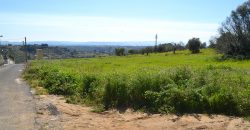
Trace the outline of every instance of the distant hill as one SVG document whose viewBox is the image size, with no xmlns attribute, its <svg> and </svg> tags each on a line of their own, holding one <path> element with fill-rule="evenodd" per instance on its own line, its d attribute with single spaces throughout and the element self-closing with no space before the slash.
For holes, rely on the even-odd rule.
<svg viewBox="0 0 250 130">
<path fill-rule="evenodd" d="M 154 45 L 154 42 L 147 41 L 133 42 L 75 42 L 59 41 L 43 41 L 39 42 L 29 42 L 29 44 L 44 43 L 46 43 L 50 45 L 51 46 L 150 46 Z"/>
<path fill-rule="evenodd" d="M 141 41 L 135 42 L 137 41 L 125 42 L 127 41 L 123 42 L 78 42 L 62 41 L 33 41 L 29 42 L 28 40 L 28 44 L 38 44 L 45 43 L 50 45 L 48 46 L 152 46 L 156 43 L 153 41 Z M 10 44 L 15 45 L 22 45 L 22 42 L 14 42 L 2 41 L 2 45 Z"/>
</svg>

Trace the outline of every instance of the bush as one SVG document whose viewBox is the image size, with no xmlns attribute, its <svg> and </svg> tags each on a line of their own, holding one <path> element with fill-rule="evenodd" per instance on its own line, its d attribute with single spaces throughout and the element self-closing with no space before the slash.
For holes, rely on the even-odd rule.
<svg viewBox="0 0 250 130">
<path fill-rule="evenodd" d="M 56 69 L 53 68 L 41 67 L 38 74 L 41 81 L 41 85 L 48 90 L 48 92 L 52 94 L 63 95 L 72 95 L 74 94 L 76 89 L 78 85 L 78 81 L 77 81 L 76 77 L 73 76 L 69 73 L 64 73 L 60 72 Z"/>
<path fill-rule="evenodd" d="M 186 86 L 188 81 L 189 81 L 192 76 L 192 72 L 190 68 L 185 67 L 181 67 L 181 68 L 174 69 L 171 74 L 170 77 L 175 83 L 176 84 L 179 86 Z"/>
<path fill-rule="evenodd" d="M 113 75 L 109 75 L 106 81 L 104 95 L 103 99 L 105 108 L 116 108 L 127 107 L 129 102 L 128 90 L 127 83 L 127 77 L 126 77 L 122 75 L 116 74 L 111 74 Z"/>
<path fill-rule="evenodd" d="M 44 87 L 48 89 L 49 93 L 53 94 L 64 95 L 73 95 L 77 86 L 77 82 L 75 77 L 71 76 L 70 74 L 58 73 L 51 73 L 53 74 L 49 74 L 45 79 L 43 83 Z"/>
<path fill-rule="evenodd" d="M 215 113 L 233 115 L 239 115 L 240 113 L 240 109 L 237 107 L 239 106 L 233 95 L 227 91 L 228 92 L 221 91 L 220 92 L 213 95 L 209 98 L 209 101 L 211 109 L 212 112 Z"/>
<path fill-rule="evenodd" d="M 141 107 L 149 105 L 147 101 L 146 102 L 145 93 L 147 91 L 156 91 L 160 89 L 156 82 L 155 81 L 155 76 L 157 75 L 154 75 L 151 73 L 144 71 L 139 72 L 141 73 L 136 73 L 132 78 L 129 85 L 130 85 L 130 95 L 132 106 L 137 109 L 141 108 Z"/>
<path fill-rule="evenodd" d="M 88 75 L 84 75 L 82 79 L 83 81 L 83 85 L 81 94 L 83 97 L 87 97 L 88 96 L 92 98 L 94 98 L 93 95 L 96 84 L 97 79 L 98 80 L 96 76 L 95 75 L 91 75 L 92 74 Z"/>
</svg>

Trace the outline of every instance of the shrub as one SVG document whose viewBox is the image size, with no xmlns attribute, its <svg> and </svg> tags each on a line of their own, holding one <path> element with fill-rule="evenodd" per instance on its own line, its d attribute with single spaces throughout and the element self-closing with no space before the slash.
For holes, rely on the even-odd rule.
<svg viewBox="0 0 250 130">
<path fill-rule="evenodd" d="M 148 91 L 155 91 L 160 88 L 159 87 L 154 80 L 156 75 L 151 74 L 153 73 L 142 71 L 139 72 L 141 73 L 136 73 L 131 80 L 129 86 L 130 84 L 130 92 L 129 90 L 132 106 L 137 109 L 138 109 L 144 106 L 149 105 L 145 98 L 145 92 Z"/>
<path fill-rule="evenodd" d="M 82 79 L 83 81 L 83 86 L 82 91 L 81 93 L 83 97 L 84 97 L 88 96 L 92 98 L 93 97 L 94 89 L 95 85 L 96 87 L 96 81 L 98 80 L 96 76 L 95 75 L 91 75 L 92 74 L 88 75 L 84 75 Z"/>
<path fill-rule="evenodd" d="M 176 84 L 179 86 L 187 86 L 187 82 L 189 81 L 192 76 L 192 72 L 190 68 L 186 67 L 180 67 L 182 68 L 173 69 L 171 74 L 170 77 L 174 82 Z"/>
<path fill-rule="evenodd" d="M 129 98 L 128 93 L 127 81 L 127 77 L 126 77 L 122 75 L 116 74 L 111 74 L 113 75 L 109 75 L 106 81 L 104 93 L 104 95 L 103 99 L 105 108 L 114 108 L 127 107 L 128 105 Z"/>
<path fill-rule="evenodd" d="M 209 102 L 210 104 L 211 110 L 213 113 L 217 113 L 222 114 L 222 113 L 230 115 L 239 115 L 240 113 L 240 111 L 238 107 L 239 106 L 233 95 L 227 91 L 228 92 L 222 91 L 220 91 L 220 92 L 213 95 L 209 98 Z"/>
<path fill-rule="evenodd" d="M 65 95 L 72 95 L 74 94 L 76 89 L 78 85 L 77 79 L 75 77 L 68 73 L 64 73 L 60 72 L 56 69 L 49 69 L 41 68 L 41 70 L 39 72 L 39 76 L 43 87 L 49 90 L 47 91 L 52 94 Z"/>
<path fill-rule="evenodd" d="M 48 76 L 44 83 L 44 85 L 49 91 L 49 93 L 61 95 L 73 95 L 75 92 L 75 90 L 77 86 L 77 82 L 76 78 L 70 75 L 71 74 L 60 73 L 56 73 L 58 74 L 53 74 Z"/>
</svg>

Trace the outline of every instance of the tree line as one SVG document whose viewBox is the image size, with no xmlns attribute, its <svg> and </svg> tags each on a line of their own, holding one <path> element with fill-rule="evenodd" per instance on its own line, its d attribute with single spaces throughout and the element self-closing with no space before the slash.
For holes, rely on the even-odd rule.
<svg viewBox="0 0 250 130">
<path fill-rule="evenodd" d="M 248 0 L 248 1 L 239 6 L 238 6 L 236 10 L 232 11 L 230 16 L 225 19 L 227 20 L 224 21 L 219 29 L 219 35 L 220 36 L 211 38 L 209 42 L 210 42 L 210 47 L 213 48 L 217 49 L 219 52 L 224 54 L 223 58 L 248 59 L 250 58 L 250 0 Z"/>
<path fill-rule="evenodd" d="M 175 54 L 176 51 L 179 50 L 183 50 L 188 49 L 193 53 L 198 53 L 200 49 L 206 48 L 206 42 L 202 43 L 199 38 L 191 38 L 185 46 L 183 42 L 177 43 L 166 43 L 153 46 L 148 46 L 144 48 L 140 49 L 131 49 L 126 51 L 125 48 L 116 48 L 115 51 L 115 55 L 119 56 L 123 56 L 127 54 L 140 54 L 145 55 L 143 54 L 149 55 L 150 53 L 154 53 L 171 52 L 171 51 Z"/>
<path fill-rule="evenodd" d="M 212 37 L 209 41 L 209 48 L 214 48 L 219 52 L 223 54 L 223 58 L 228 59 L 226 58 L 245 59 L 250 59 L 250 0 L 248 0 L 241 5 L 237 7 L 237 9 L 232 11 L 230 16 L 226 18 L 226 20 L 222 23 L 220 28 L 219 29 L 219 36 L 215 37 Z M 201 48 L 206 48 L 206 43 L 202 43 L 199 38 L 191 38 L 185 46 L 183 43 L 174 43 L 160 44 L 156 46 L 152 46 L 146 47 L 140 50 L 128 50 L 127 54 L 145 54 L 149 55 L 149 53 L 166 52 L 173 51 L 174 54 L 176 50 L 190 49 L 189 50 L 193 53 L 199 53 Z M 119 56 L 124 55 L 126 54 L 125 49 L 119 48 L 115 50 L 115 54 Z"/>
</svg>

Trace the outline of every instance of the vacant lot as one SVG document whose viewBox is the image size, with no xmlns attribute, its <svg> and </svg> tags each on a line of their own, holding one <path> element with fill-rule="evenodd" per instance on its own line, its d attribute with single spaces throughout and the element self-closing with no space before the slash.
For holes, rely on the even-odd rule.
<svg viewBox="0 0 250 130">
<path fill-rule="evenodd" d="M 140 110 L 151 113 L 175 113 L 179 114 L 188 113 L 201 113 L 222 114 L 242 116 L 250 116 L 250 76 L 249 72 L 250 60 L 239 61 L 229 60 L 224 61 L 220 60 L 221 55 L 210 49 L 205 49 L 199 54 L 191 54 L 187 51 L 179 51 L 175 54 L 169 53 L 164 53 L 150 54 L 149 56 L 141 55 L 132 55 L 120 57 L 100 57 L 88 59 L 47 60 L 37 61 L 33 61 L 29 66 L 25 74 L 25 78 L 29 80 L 32 86 L 38 88 L 38 92 L 62 95 L 66 96 L 67 102 L 74 103 L 82 103 L 95 106 L 95 111 L 101 111 L 112 108 L 122 109 L 131 108 L 135 110 Z"/>
</svg>

